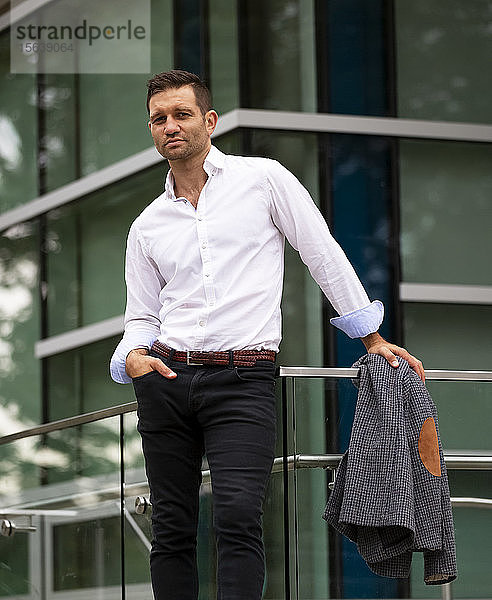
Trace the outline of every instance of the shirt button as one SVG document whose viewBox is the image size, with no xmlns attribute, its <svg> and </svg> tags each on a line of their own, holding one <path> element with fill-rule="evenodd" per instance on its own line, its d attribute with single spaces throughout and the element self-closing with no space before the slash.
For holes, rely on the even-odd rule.
<svg viewBox="0 0 492 600">
<path fill-rule="evenodd" d="M 205 249 L 207 247 L 206 243 L 203 243 L 201 247 L 203 248 L 201 249 Z"/>
<path fill-rule="evenodd" d="M 205 323 L 202 319 L 202 321 L 199 321 L 199 326 L 201 327 L 205 327 Z"/>
<path fill-rule="evenodd" d="M 209 277 L 210 275 L 211 274 L 207 273 L 206 272 L 205 277 Z"/>
</svg>

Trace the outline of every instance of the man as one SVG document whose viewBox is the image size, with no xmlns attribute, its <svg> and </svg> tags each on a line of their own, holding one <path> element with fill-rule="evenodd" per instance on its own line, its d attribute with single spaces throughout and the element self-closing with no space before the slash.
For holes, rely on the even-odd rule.
<svg viewBox="0 0 492 600">
<path fill-rule="evenodd" d="M 132 224 L 128 238 L 126 261 L 127 303 L 124 335 L 113 356 L 110 369 L 115 382 L 133 382 L 138 403 L 138 428 L 141 436 L 151 494 L 153 534 L 150 571 L 156 600 L 197 599 L 196 536 L 202 455 L 206 454 L 211 472 L 215 529 L 218 549 L 218 599 L 260 599 L 264 576 L 264 554 L 261 525 L 262 504 L 274 454 L 275 429 L 274 390 L 274 362 L 281 335 L 280 305 L 283 275 L 283 249 L 285 236 L 297 251 L 340 316 L 331 321 L 352 337 L 360 337 L 369 352 L 379 353 L 397 367 L 397 354 L 407 359 L 423 378 L 423 365 L 405 350 L 383 340 L 377 332 L 384 313 L 380 301 L 370 302 L 358 279 L 306 190 L 291 173 L 274 160 L 224 155 L 211 145 L 210 138 L 218 121 L 207 89 L 197 76 L 179 70 L 157 75 L 148 82 L 149 126 L 156 148 L 171 165 L 164 193 L 151 203 Z"/>
</svg>

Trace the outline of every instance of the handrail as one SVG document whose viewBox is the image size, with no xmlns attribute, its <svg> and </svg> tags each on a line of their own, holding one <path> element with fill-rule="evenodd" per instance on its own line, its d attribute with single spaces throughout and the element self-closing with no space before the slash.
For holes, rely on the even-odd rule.
<svg viewBox="0 0 492 600">
<path fill-rule="evenodd" d="M 21 439 L 38 435 L 41 435 L 85 424 L 128 413 L 133 412 L 137 409 L 137 402 L 133 401 L 125 404 L 117 405 L 112 407 L 78 415 L 36 426 L 17 432 L 0 437 L 0 445 L 6 444 Z"/>
<path fill-rule="evenodd" d="M 316 468 L 336 470 L 343 455 L 339 454 L 320 454 L 316 455 L 306 454 L 297 454 L 286 456 L 287 470 L 292 471 L 296 469 Z M 452 470 L 492 470 L 492 455 L 486 456 L 473 456 L 449 454 L 444 451 L 444 458 L 447 469 Z M 33 509 L 29 509 L 28 503 L 20 508 L 0 508 L 0 516 L 11 516 L 24 514 L 41 515 L 50 514 L 55 515 L 57 511 Z M 460 498 L 453 498 L 453 503 L 464 507 L 481 505 L 485 508 L 492 508 L 492 499 Z M 36 501 L 35 507 L 43 506 L 54 502 L 58 503 L 62 500 L 79 499 L 85 496 L 95 494 L 94 490 L 72 494 L 54 499 L 49 499 L 44 502 Z M 132 482 L 125 485 L 125 495 L 130 496 L 134 494 L 140 495 L 148 485 L 146 481 Z M 114 486 L 98 489 L 96 493 L 102 496 L 120 493 L 120 485 Z M 271 472 L 276 473 L 283 472 L 284 462 L 284 457 L 275 457 Z M 210 470 L 205 468 L 202 472 L 202 484 L 211 484 Z M 58 511 L 61 515 L 64 511 Z"/>
<path fill-rule="evenodd" d="M 0 445 L 7 444 L 20 439 L 49 433 L 89 423 L 135 411 L 138 404 L 134 401 L 123 404 L 35 426 L 10 434 L 0 437 Z M 281 367 L 279 369 L 279 377 L 336 378 L 354 378 L 358 376 L 358 368 L 328 368 L 306 367 Z M 492 371 L 466 371 L 426 370 L 426 380 L 452 381 L 492 381 Z"/>
<path fill-rule="evenodd" d="M 298 377 L 317 378 L 321 377 L 354 378 L 358 376 L 358 368 L 331 368 L 309 367 L 290 367 L 280 366 L 279 371 L 279 377 Z M 472 371 L 450 370 L 426 370 L 425 371 L 426 380 L 455 381 L 492 381 L 492 371 Z"/>
</svg>

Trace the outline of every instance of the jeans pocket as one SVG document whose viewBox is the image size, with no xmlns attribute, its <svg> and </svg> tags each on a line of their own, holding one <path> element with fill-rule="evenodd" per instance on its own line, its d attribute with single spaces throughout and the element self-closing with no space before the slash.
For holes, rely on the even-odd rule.
<svg viewBox="0 0 492 600">
<path fill-rule="evenodd" d="M 151 376 L 156 374 L 160 375 L 160 374 L 157 370 L 153 370 L 139 376 L 132 378 L 132 382 L 140 381 Z"/>
<path fill-rule="evenodd" d="M 269 381 L 273 381 L 275 376 L 275 365 L 273 362 L 265 361 L 258 361 L 253 367 L 234 367 L 234 372 L 237 378 L 241 381 L 259 381 L 264 382 Z"/>
</svg>

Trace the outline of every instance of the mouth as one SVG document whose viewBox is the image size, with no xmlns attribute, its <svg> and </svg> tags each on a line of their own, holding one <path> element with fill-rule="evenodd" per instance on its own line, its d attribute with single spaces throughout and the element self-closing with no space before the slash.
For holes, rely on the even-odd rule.
<svg viewBox="0 0 492 600">
<path fill-rule="evenodd" d="M 165 146 L 171 146 L 184 142 L 184 140 L 180 139 L 172 139 L 167 142 L 166 142 Z"/>
</svg>

